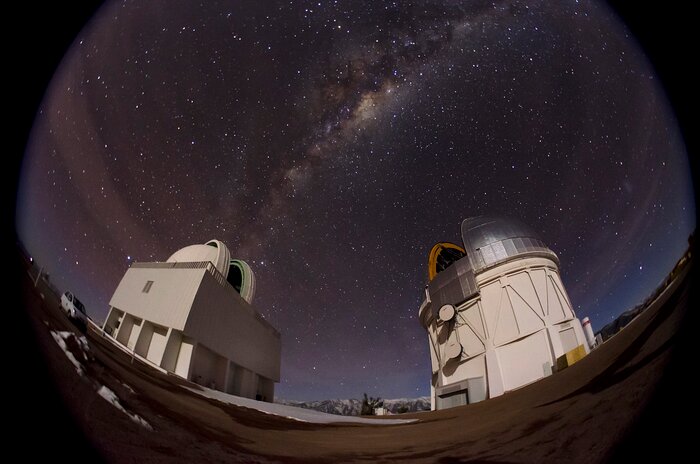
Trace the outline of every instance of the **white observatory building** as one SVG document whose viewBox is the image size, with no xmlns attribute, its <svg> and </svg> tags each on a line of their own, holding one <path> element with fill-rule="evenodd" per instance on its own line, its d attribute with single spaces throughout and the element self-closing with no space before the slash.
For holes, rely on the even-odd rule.
<svg viewBox="0 0 700 464">
<path fill-rule="evenodd" d="M 135 262 L 126 272 L 109 303 L 110 309 L 103 329 L 128 350 L 172 373 L 202 385 L 239 396 L 272 402 L 274 397 L 274 383 L 279 382 L 281 349 L 280 334 L 251 305 L 255 290 L 255 277 L 249 265 L 241 260 L 231 259 L 229 249 L 221 241 L 213 240 L 203 245 L 191 245 L 176 252 L 165 262 Z"/>
<path fill-rule="evenodd" d="M 434 246 L 429 256 L 428 277 L 424 300 L 419 310 L 420 322 L 428 333 L 432 369 L 431 396 L 431 409 L 443 409 L 495 397 L 533 382 L 551 374 L 560 360 L 575 362 L 590 351 L 581 323 L 576 317 L 559 275 L 558 258 L 529 227 L 516 220 L 482 216 L 465 219 L 461 226 L 462 246 L 443 242 Z"/>
</svg>

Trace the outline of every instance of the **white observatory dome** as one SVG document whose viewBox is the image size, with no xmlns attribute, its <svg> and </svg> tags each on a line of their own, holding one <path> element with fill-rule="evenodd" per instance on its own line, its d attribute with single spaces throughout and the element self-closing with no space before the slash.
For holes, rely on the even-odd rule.
<svg viewBox="0 0 700 464">
<path fill-rule="evenodd" d="M 220 241 L 216 240 L 211 240 L 205 244 L 193 245 L 182 248 L 173 254 L 168 258 L 167 262 L 171 263 L 178 262 L 202 262 L 209 261 L 213 263 L 216 268 L 233 288 L 237 291 L 246 302 L 251 303 L 255 293 L 255 277 L 251 268 L 245 261 L 237 259 L 231 259 L 228 247 Z"/>
<path fill-rule="evenodd" d="M 208 261 L 212 262 L 218 271 L 222 274 L 224 278 L 227 278 L 230 264 L 230 253 L 226 245 L 217 240 L 211 240 L 203 245 L 193 245 L 182 248 L 169 257 L 167 262 L 199 262 Z"/>
</svg>

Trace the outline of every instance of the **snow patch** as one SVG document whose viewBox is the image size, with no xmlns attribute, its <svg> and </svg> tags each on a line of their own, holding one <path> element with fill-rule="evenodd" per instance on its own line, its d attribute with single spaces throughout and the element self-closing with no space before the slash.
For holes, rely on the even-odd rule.
<svg viewBox="0 0 700 464">
<path fill-rule="evenodd" d="M 116 394 L 110 389 L 106 386 L 102 385 L 97 392 L 100 396 L 110 403 L 116 408 L 121 411 L 125 414 L 132 420 L 137 423 L 149 430 L 153 430 L 152 426 L 145 420 L 136 414 L 129 413 L 121 404 Z"/>
<path fill-rule="evenodd" d="M 183 387 L 202 396 L 220 401 L 225 403 L 256 410 L 268 414 L 280 416 L 302 422 L 317 423 L 357 423 L 380 426 L 385 425 L 392 425 L 409 423 L 418 421 L 415 419 L 372 419 L 360 417 L 334 415 L 313 410 L 275 403 L 269 403 L 231 395 L 220 391 L 202 387 L 197 388 Z"/>
<path fill-rule="evenodd" d="M 63 331 L 59 332 L 55 331 L 51 331 L 51 334 L 55 341 L 64 352 L 69 361 L 73 364 L 77 371 L 80 376 L 84 376 L 84 370 L 82 364 L 77 360 L 72 352 L 68 348 L 65 340 L 71 336 L 75 335 L 71 332 Z"/>
<path fill-rule="evenodd" d="M 69 361 L 73 364 L 76 370 L 81 377 L 85 375 L 85 371 L 83 365 L 78 361 L 73 353 L 69 349 L 66 342 L 67 339 L 74 337 L 80 349 L 80 351 L 85 361 L 88 360 L 86 353 L 89 349 L 89 345 L 85 336 L 76 337 L 75 333 L 68 331 L 51 331 L 51 334 L 55 341 L 64 352 Z M 110 389 L 102 384 L 97 391 L 100 396 L 125 414 L 132 420 L 149 430 L 154 430 L 148 422 L 138 415 L 128 412 L 121 404 L 117 395 Z M 129 386 L 122 383 L 130 392 L 134 393 L 134 390 Z"/>
<path fill-rule="evenodd" d="M 79 337 L 76 337 L 76 339 L 83 352 L 88 352 L 89 350 L 89 346 L 86 337 L 83 335 Z M 87 357 L 85 354 L 85 358 L 87 359 Z M 75 334 L 72 335 L 75 336 Z"/>
</svg>

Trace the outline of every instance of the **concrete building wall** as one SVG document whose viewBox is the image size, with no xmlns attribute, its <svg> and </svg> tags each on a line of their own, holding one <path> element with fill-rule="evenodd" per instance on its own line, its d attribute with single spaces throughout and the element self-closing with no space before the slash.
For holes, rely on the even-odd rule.
<svg viewBox="0 0 700 464">
<path fill-rule="evenodd" d="M 569 327 L 559 331 L 559 334 L 563 351 L 564 353 L 569 351 L 577 347 L 578 343 L 575 331 L 573 327 L 569 326 Z"/>
<path fill-rule="evenodd" d="M 204 275 L 210 275 L 205 268 L 187 269 L 132 267 L 127 270 L 110 301 L 110 306 L 115 307 L 131 315 L 148 320 L 158 325 L 183 330 L 195 295 Z M 153 283 L 146 288 L 148 281 Z"/>
<path fill-rule="evenodd" d="M 555 359 L 565 353 L 562 342 L 560 332 L 560 325 L 547 326 L 548 337 L 550 344 L 550 348 L 552 352 Z"/>
<path fill-rule="evenodd" d="M 104 328 L 109 335 L 116 337 L 117 331 L 124 313 L 118 309 L 111 306 L 104 324 Z"/>
<path fill-rule="evenodd" d="M 153 333 L 153 324 L 148 321 L 145 321 L 140 324 L 140 329 L 138 334 L 136 337 L 136 343 L 132 346 L 126 346 L 129 348 L 134 350 L 134 352 L 143 357 L 147 357 L 148 352 L 150 344 L 152 339 Z M 136 330 L 132 330 L 132 338 L 136 334 Z M 136 323 L 133 327 L 136 328 Z"/>
<path fill-rule="evenodd" d="M 504 390 L 507 391 L 515 389 L 545 377 L 545 363 L 551 367 L 554 362 L 549 347 L 547 332 L 543 330 L 515 342 L 499 347 L 496 351 L 503 380 Z"/>
<path fill-rule="evenodd" d="M 480 355 L 460 362 L 458 361 L 447 362 L 442 371 L 442 385 L 448 385 L 462 380 L 468 378 L 486 377 L 486 372 L 485 355 Z"/>
<path fill-rule="evenodd" d="M 262 376 L 279 382 L 280 374 L 281 343 L 278 333 L 253 310 L 230 285 L 220 285 L 212 275 L 207 273 L 203 277 L 184 329 L 185 333 L 197 340 L 207 340 L 207 346 L 232 361 L 237 365 L 258 373 Z"/>
<path fill-rule="evenodd" d="M 129 340 L 134 323 L 134 318 L 129 316 L 123 313 L 119 321 L 119 327 L 117 328 L 115 337 L 117 341 L 126 346 Z"/>
<path fill-rule="evenodd" d="M 255 398 L 257 393 L 258 387 L 258 375 L 254 372 L 250 370 L 245 368 L 241 368 L 240 373 L 240 395 L 246 397 L 251 398 Z"/>
<path fill-rule="evenodd" d="M 242 396 L 243 380 L 243 373 L 245 369 L 232 362 L 231 361 L 229 369 L 229 376 L 230 376 L 228 389 L 229 387 L 230 393 L 238 396 Z"/>
<path fill-rule="evenodd" d="M 196 342 L 188 337 L 182 337 L 181 343 L 179 348 L 174 372 L 178 375 L 189 380 L 192 380 L 191 373 L 191 366 L 194 358 L 194 354 L 196 346 Z"/>
<path fill-rule="evenodd" d="M 499 360 L 495 350 L 491 347 L 489 347 L 485 354 L 487 377 L 487 381 L 488 397 L 491 398 L 502 395 L 505 391 L 505 383 Z"/>
<path fill-rule="evenodd" d="M 577 321 L 557 269 L 553 262 L 545 258 L 533 257 L 513 260 L 476 277 L 482 286 L 482 304 L 485 314 L 484 318 L 497 355 L 497 364 L 503 382 L 495 382 L 491 396 L 496 396 L 501 389 L 505 392 L 522 386 L 549 375 L 557 357 L 580 344 L 581 338 L 575 330 Z"/>
<path fill-rule="evenodd" d="M 469 388 L 461 392 L 450 388 L 469 380 L 474 390 L 473 399 L 482 397 L 486 389 L 490 398 L 533 382 L 550 374 L 557 358 L 580 344 L 587 345 L 580 323 L 576 318 L 554 262 L 546 257 L 530 256 L 503 263 L 476 276 L 476 281 L 480 291 L 477 296 L 457 306 L 454 318 L 450 323 L 437 321 L 427 326 L 433 372 L 438 372 L 437 382 L 431 391 L 435 397 L 430 403 L 438 408 L 454 406 L 469 397 Z M 450 345 L 456 343 L 461 346 L 461 353 L 457 358 L 449 359 Z M 440 397 L 441 390 L 448 392 Z"/>
<path fill-rule="evenodd" d="M 167 339 L 162 359 L 160 366 L 170 372 L 176 372 L 177 361 L 181 345 L 182 345 L 182 333 L 179 331 L 172 328 L 168 330 L 166 337 Z"/>
<path fill-rule="evenodd" d="M 229 361 L 229 367 L 228 367 L 226 383 L 224 390 L 227 393 L 235 395 L 238 395 L 238 393 L 235 389 L 235 378 L 236 370 L 237 366 L 233 362 Z"/>
<path fill-rule="evenodd" d="M 268 401 L 272 402 L 274 399 L 274 381 L 263 377 L 258 377 L 258 393 L 256 397 L 260 396 L 260 399 L 264 401 Z"/>
<path fill-rule="evenodd" d="M 158 365 L 161 365 L 167 342 L 168 329 L 163 327 L 151 324 L 152 332 L 151 340 L 146 357 L 150 361 Z"/>
<path fill-rule="evenodd" d="M 214 389 L 220 389 L 225 388 L 228 361 L 224 358 L 199 342 L 194 351 L 194 357 L 191 368 L 191 380 L 203 386 Z"/>
<path fill-rule="evenodd" d="M 572 320 L 573 327 L 579 344 L 580 345 L 581 343 L 584 347 L 585 353 L 589 355 L 591 348 L 586 340 L 586 335 L 582 325 L 580 319 L 576 318 Z"/>
<path fill-rule="evenodd" d="M 123 345 L 162 368 L 203 385 L 251 398 L 264 398 L 272 402 L 274 395 L 274 383 L 280 379 L 281 345 L 279 333 L 256 312 L 223 277 L 200 262 L 179 262 L 175 263 L 147 263 L 132 266 L 121 280 L 110 302 L 111 309 L 105 324 L 105 331 L 112 334 Z"/>
<path fill-rule="evenodd" d="M 129 332 L 129 337 L 127 341 L 126 345 L 128 349 L 135 350 L 137 342 L 141 332 L 143 321 L 142 319 L 134 317 L 126 313 L 123 320 L 131 322 L 131 328 Z"/>
</svg>

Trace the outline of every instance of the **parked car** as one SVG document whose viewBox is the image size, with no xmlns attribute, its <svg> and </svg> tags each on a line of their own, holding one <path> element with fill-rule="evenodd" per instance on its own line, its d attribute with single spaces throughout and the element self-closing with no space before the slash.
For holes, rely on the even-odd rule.
<svg viewBox="0 0 700 464">
<path fill-rule="evenodd" d="M 83 329 L 87 328 L 87 316 L 85 308 L 82 302 L 74 295 L 71 292 L 67 291 L 61 296 L 61 306 L 71 321 Z"/>
</svg>

